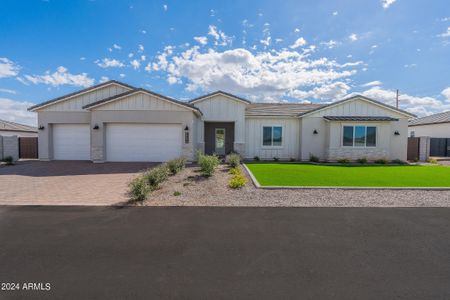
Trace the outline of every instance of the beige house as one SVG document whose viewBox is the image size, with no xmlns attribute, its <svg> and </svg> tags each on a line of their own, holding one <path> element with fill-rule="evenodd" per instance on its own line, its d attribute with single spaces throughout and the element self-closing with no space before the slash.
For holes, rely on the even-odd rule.
<svg viewBox="0 0 450 300">
<path fill-rule="evenodd" d="M 236 151 L 247 158 L 308 160 L 311 154 L 323 160 L 336 160 L 342 158 L 355 159 L 364 157 L 368 159 L 399 159 L 406 160 L 408 120 L 414 116 L 409 113 L 362 96 L 356 96 L 326 105 L 313 104 L 255 103 L 228 93 L 219 91 L 186 102 L 182 102 L 144 89 L 139 89 L 117 81 L 110 81 L 39 104 L 28 109 L 38 113 L 39 139 L 39 155 L 41 160 L 90 160 L 94 162 L 115 161 L 165 161 L 182 155 L 193 161 L 197 150 L 221 155 Z"/>
<path fill-rule="evenodd" d="M 36 127 L 34 127 L 9 121 L 4 120 L 0 120 L 0 136 L 8 136 L 29 137 L 37 137 L 38 133 L 38 131 Z"/>
</svg>

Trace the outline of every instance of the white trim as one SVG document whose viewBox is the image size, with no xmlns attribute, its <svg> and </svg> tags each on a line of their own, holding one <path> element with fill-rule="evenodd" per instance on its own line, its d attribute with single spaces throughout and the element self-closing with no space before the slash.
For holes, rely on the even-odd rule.
<svg viewBox="0 0 450 300">
<path fill-rule="evenodd" d="M 50 102 L 41 106 L 39 106 L 29 111 L 34 112 L 41 109 L 46 107 L 52 105 L 65 101 L 72 99 L 72 98 L 80 96 L 109 86 L 113 85 L 117 85 L 126 89 L 130 91 L 133 89 L 125 85 L 123 85 L 117 82 L 112 82 L 110 83 L 93 88 L 86 91 L 84 91 L 59 99 L 60 100 Z"/>
<path fill-rule="evenodd" d="M 274 124 L 275 125 L 269 124 L 262 124 L 261 127 L 261 138 L 262 136 L 261 143 L 261 148 L 264 149 L 275 149 L 273 150 L 279 149 L 283 149 L 284 147 L 284 131 L 285 133 L 284 125 Z M 281 127 L 282 130 L 281 135 L 281 145 L 273 145 L 273 128 L 276 127 Z M 272 129 L 272 134 L 271 139 L 272 145 L 264 145 L 264 127 L 271 127 Z"/>
<path fill-rule="evenodd" d="M 119 100 L 135 95 L 139 93 L 143 93 L 156 98 L 186 109 L 198 113 L 200 116 L 200 112 L 196 109 L 168 100 L 155 94 L 142 90 L 137 90 L 137 91 L 121 96 L 112 99 L 108 101 L 102 102 L 92 106 L 91 106 L 85 109 L 87 110 L 91 110 L 100 106 L 108 104 L 115 101 Z"/>
<path fill-rule="evenodd" d="M 203 101 L 218 95 L 221 95 L 230 99 L 236 101 L 243 103 L 247 105 L 251 104 L 247 102 L 238 98 L 230 96 L 230 95 L 225 94 L 221 92 L 216 92 L 218 93 L 214 93 L 205 97 L 199 98 L 200 99 L 195 99 L 189 102 L 190 103 L 192 104 Z"/>
</svg>

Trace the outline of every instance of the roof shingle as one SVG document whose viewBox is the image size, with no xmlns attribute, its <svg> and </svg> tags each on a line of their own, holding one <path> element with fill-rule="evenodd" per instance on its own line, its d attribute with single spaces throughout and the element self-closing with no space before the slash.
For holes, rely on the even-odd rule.
<svg viewBox="0 0 450 300">
<path fill-rule="evenodd" d="M 35 127 L 30 126 L 13 122 L 4 120 L 0 120 L 0 130 L 5 131 L 12 131 L 31 132 L 37 132 L 37 128 Z"/>
<path fill-rule="evenodd" d="M 450 110 L 446 112 L 440 113 L 424 117 L 418 118 L 413 119 L 409 121 L 409 126 L 413 126 L 424 125 L 442 123 L 450 123 Z"/>
<path fill-rule="evenodd" d="M 291 103 L 252 103 L 247 106 L 246 111 L 246 116 L 292 116 L 294 117 L 311 110 L 324 106 L 325 105 L 319 104 L 313 104 Z"/>
</svg>

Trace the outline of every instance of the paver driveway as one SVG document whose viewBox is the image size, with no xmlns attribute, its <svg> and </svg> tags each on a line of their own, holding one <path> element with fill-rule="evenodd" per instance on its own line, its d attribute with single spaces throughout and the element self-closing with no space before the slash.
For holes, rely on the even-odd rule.
<svg viewBox="0 0 450 300">
<path fill-rule="evenodd" d="M 85 161 L 53 161 L 49 162 L 31 161 L 23 161 L 14 166 L 6 166 L 0 167 L 0 205 L 10 204 L 19 205 L 23 204 L 30 205 L 49 205 L 53 204 L 76 205 L 106 205 L 119 203 L 127 200 L 126 192 L 128 182 L 141 171 L 156 164 L 148 163 L 112 163 L 96 164 Z"/>
</svg>

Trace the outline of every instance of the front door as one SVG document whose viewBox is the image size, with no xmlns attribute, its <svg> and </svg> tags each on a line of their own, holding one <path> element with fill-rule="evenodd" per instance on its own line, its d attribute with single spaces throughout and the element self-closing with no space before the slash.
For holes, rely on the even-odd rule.
<svg viewBox="0 0 450 300">
<path fill-rule="evenodd" d="M 218 155 L 225 155 L 225 128 L 216 128 L 215 131 L 215 153 Z"/>
</svg>

